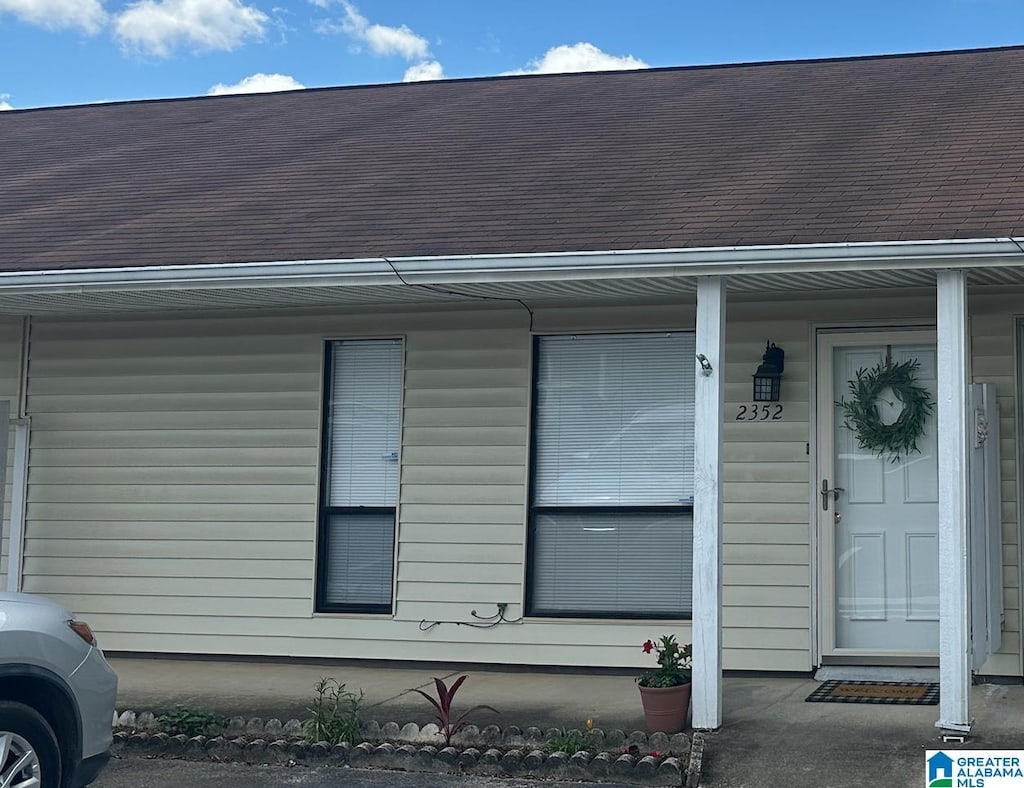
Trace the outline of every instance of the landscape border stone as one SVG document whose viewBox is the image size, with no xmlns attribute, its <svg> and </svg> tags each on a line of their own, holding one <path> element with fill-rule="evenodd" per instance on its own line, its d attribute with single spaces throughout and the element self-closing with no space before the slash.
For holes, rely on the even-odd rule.
<svg viewBox="0 0 1024 788">
<path fill-rule="evenodd" d="M 446 746 L 437 725 L 372 721 L 363 725 L 363 741 L 356 745 L 305 741 L 301 721 L 231 717 L 221 735 L 188 737 L 160 732 L 156 714 L 126 710 L 113 716 L 114 731 L 113 755 L 160 757 L 229 762 L 346 766 L 434 773 L 461 773 L 488 776 L 533 777 L 595 781 L 612 780 L 640 785 L 699 786 L 706 739 L 702 732 L 693 732 L 693 736 L 595 729 L 591 731 L 509 727 L 467 725 L 452 740 L 452 746 Z M 550 737 L 559 736 L 589 736 L 595 746 L 593 751 L 549 753 L 540 748 Z"/>
</svg>

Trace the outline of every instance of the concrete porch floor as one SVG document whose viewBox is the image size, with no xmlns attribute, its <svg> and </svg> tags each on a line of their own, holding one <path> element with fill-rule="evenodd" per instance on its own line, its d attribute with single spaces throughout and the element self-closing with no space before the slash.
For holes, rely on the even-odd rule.
<svg viewBox="0 0 1024 788">
<path fill-rule="evenodd" d="M 502 712 L 498 717 L 482 711 L 472 721 L 479 724 L 582 728 L 588 718 L 603 729 L 643 730 L 643 717 L 632 673 L 621 674 L 478 669 L 458 670 L 458 666 L 388 667 L 335 663 L 303 664 L 110 657 L 120 679 L 118 710 L 161 712 L 179 704 L 232 716 L 290 719 L 307 717 L 317 680 L 329 675 L 364 693 L 365 720 L 430 723 L 430 708 L 412 688 L 432 689 L 432 676 L 451 678 L 466 673 L 470 676 L 456 697 L 456 705 L 490 704 Z M 702 785 L 735 788 L 773 785 L 814 788 L 876 785 L 917 787 L 923 784 L 924 750 L 1024 748 L 1024 685 L 978 685 L 972 690 L 972 712 L 977 720 L 966 744 L 944 745 L 935 727 L 938 707 L 808 703 L 803 700 L 818 684 L 808 677 L 727 677 L 724 683 L 724 725 L 710 736 Z"/>
</svg>

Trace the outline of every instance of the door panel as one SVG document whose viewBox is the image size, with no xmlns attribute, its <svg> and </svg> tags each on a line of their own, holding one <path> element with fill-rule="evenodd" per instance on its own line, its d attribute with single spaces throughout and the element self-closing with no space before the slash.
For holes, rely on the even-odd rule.
<svg viewBox="0 0 1024 788">
<path fill-rule="evenodd" d="M 881 532 L 860 531 L 851 533 L 849 541 L 850 548 L 847 554 L 840 557 L 840 565 L 844 571 L 849 573 L 849 598 L 845 613 L 851 621 L 885 620 L 887 612 L 883 602 L 886 596 L 886 563 L 885 534 Z"/>
<path fill-rule="evenodd" d="M 938 586 L 938 568 L 937 564 L 938 546 L 937 533 L 917 533 L 907 532 L 906 537 L 906 550 L 907 564 L 906 575 L 907 587 L 906 592 L 907 606 L 906 619 L 916 621 L 938 621 L 938 605 L 936 593 Z"/>
</svg>

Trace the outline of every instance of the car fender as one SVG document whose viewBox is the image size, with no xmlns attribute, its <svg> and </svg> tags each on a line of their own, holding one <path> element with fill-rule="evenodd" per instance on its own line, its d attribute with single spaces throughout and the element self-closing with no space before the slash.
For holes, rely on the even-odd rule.
<svg viewBox="0 0 1024 788">
<path fill-rule="evenodd" d="M 70 711 L 68 717 L 73 726 L 73 742 L 62 741 L 62 751 L 76 763 L 81 758 L 82 726 L 81 715 L 77 699 L 71 688 L 61 676 L 46 668 L 30 664 L 9 663 L 0 665 L 0 684 L 9 679 L 32 679 L 42 682 L 57 695 Z M 16 695 L 12 699 L 32 705 L 33 698 L 22 698 Z M 60 731 L 57 738 L 61 738 Z"/>
</svg>

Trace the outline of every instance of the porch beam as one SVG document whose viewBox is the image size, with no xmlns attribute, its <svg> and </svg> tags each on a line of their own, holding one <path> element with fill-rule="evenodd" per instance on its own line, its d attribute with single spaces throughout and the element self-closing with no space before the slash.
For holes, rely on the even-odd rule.
<svg viewBox="0 0 1024 788">
<path fill-rule="evenodd" d="M 937 271 L 937 404 L 939 511 L 938 517 L 939 655 L 940 697 L 939 718 L 935 727 L 969 732 L 972 722 L 969 705 L 971 684 L 968 565 L 968 487 L 967 464 L 969 445 L 967 410 L 968 358 L 967 297 L 966 274 L 963 270 Z"/>
<path fill-rule="evenodd" d="M 725 278 L 717 276 L 704 276 L 697 279 L 696 348 L 699 359 L 696 364 L 693 542 L 692 641 L 693 645 L 692 678 L 692 726 L 699 729 L 716 729 L 722 722 L 722 492 L 722 437 L 725 360 Z"/>
</svg>

